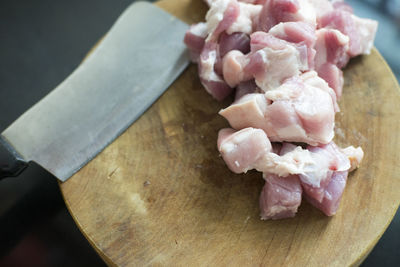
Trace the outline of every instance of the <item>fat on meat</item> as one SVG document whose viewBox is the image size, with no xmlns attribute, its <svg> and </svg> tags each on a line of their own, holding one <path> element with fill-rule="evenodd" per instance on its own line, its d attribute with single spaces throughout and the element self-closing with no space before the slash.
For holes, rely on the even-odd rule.
<svg viewBox="0 0 400 267">
<path fill-rule="evenodd" d="M 198 67 L 199 77 L 202 84 L 208 93 L 212 95 L 216 100 L 222 100 L 230 94 L 234 90 L 228 86 L 221 76 L 217 73 L 215 69 L 215 65 L 217 61 L 219 56 L 217 46 L 217 44 L 212 42 L 206 42 L 202 51 L 199 58 Z"/>
<path fill-rule="evenodd" d="M 349 37 L 334 29 L 327 29 L 323 28 L 316 31 L 317 40 L 315 46 L 316 53 L 315 60 L 315 69 L 320 77 L 324 79 L 335 92 L 338 100 L 341 97 L 343 85 L 343 74 L 341 70 L 347 63 L 349 59 L 348 51 L 349 47 Z"/>
<path fill-rule="evenodd" d="M 347 10 L 345 9 L 335 9 L 330 12 L 325 14 L 319 21 L 319 27 L 321 28 L 336 29 L 345 35 L 349 37 L 349 46 L 348 53 L 350 57 L 354 57 L 363 54 L 369 54 L 372 48 L 378 24 L 376 21 L 368 19 L 363 19 L 356 16 Z"/>
<path fill-rule="evenodd" d="M 219 114 L 226 118 L 230 124 L 232 128 L 239 130 L 248 127 L 252 127 L 261 129 L 265 131 L 271 141 L 302 142 L 312 144 L 325 144 L 330 142 L 334 135 L 333 126 L 334 128 L 335 106 L 336 101 L 334 91 L 329 88 L 325 81 L 318 77 L 316 73 L 312 71 L 290 79 L 281 86 L 264 94 L 248 94 L 242 97 L 226 108 L 221 110 Z"/>
<path fill-rule="evenodd" d="M 299 75 L 301 72 L 309 69 L 308 62 L 307 50 L 306 46 L 302 47 L 275 37 L 271 34 L 262 32 L 256 32 L 250 35 L 250 42 L 251 52 L 245 55 L 239 51 L 233 50 L 226 54 L 223 59 L 223 76 L 228 85 L 234 87 L 243 81 L 249 80 L 254 78 L 258 87 L 264 91 L 267 91 L 275 88 L 282 84 L 284 80 L 293 76 Z M 285 72 L 280 71 L 285 68 Z"/>
<path fill-rule="evenodd" d="M 206 20 L 208 32 L 210 33 L 207 40 L 217 40 L 220 34 L 225 31 L 229 34 L 240 32 L 248 34 L 252 32 L 255 27 L 255 23 L 262 8 L 262 6 L 239 2 L 236 0 L 218 0 L 212 2 L 209 10 L 206 15 Z"/>
<path fill-rule="evenodd" d="M 199 59 L 201 52 L 203 49 L 205 42 L 205 40 L 208 34 L 207 29 L 207 25 L 203 22 L 202 22 L 195 24 L 191 25 L 189 29 L 187 31 L 184 38 L 184 42 L 188 48 L 189 50 L 191 61 L 197 63 Z"/>
<path fill-rule="evenodd" d="M 299 51 L 301 57 L 305 57 L 302 59 L 303 63 L 307 59 L 308 65 L 308 69 L 314 69 L 314 59 L 316 52 L 314 48 L 316 41 L 316 37 L 315 26 L 305 22 L 299 22 L 282 22 L 276 25 L 270 29 L 269 33 L 278 38 L 294 44 L 295 44 Z"/>
<path fill-rule="evenodd" d="M 262 130 L 251 128 L 247 128 L 240 131 L 235 131 L 234 129 L 226 128 L 220 130 L 218 136 L 218 149 L 229 168 L 231 170 L 235 173 L 245 173 L 249 170 L 257 168 L 258 161 L 262 161 L 263 157 L 273 149 L 267 136 Z"/>
<path fill-rule="evenodd" d="M 228 128 L 220 130 L 218 137 L 218 149 L 227 165 L 234 173 L 245 173 L 249 170 L 254 169 L 264 173 L 274 174 L 283 177 L 290 175 L 298 175 L 306 191 L 317 200 L 321 200 L 319 189 L 323 190 L 330 180 L 333 172 L 344 171 L 349 171 L 351 168 L 350 158 L 356 158 L 360 160 L 363 158 L 357 157 L 362 148 L 354 149 L 355 148 L 345 149 L 350 153 L 346 154 L 333 142 L 320 146 L 309 146 L 305 149 L 301 147 L 288 143 L 283 143 L 279 154 L 275 153 L 268 137 L 262 130 L 249 127 L 238 131 Z"/>
<path fill-rule="evenodd" d="M 257 30 L 267 32 L 274 26 L 280 22 L 301 21 L 314 25 L 316 24 L 316 14 L 315 10 L 311 4 L 308 0 L 266 0 L 261 11 L 257 25 Z"/>
<path fill-rule="evenodd" d="M 341 172 L 334 172 L 330 180 L 323 193 L 323 197 L 321 201 L 318 201 L 311 197 L 305 192 L 305 197 L 308 202 L 323 212 L 326 216 L 333 216 L 336 212 L 338 208 L 346 185 L 347 179 L 348 171 Z"/>
</svg>

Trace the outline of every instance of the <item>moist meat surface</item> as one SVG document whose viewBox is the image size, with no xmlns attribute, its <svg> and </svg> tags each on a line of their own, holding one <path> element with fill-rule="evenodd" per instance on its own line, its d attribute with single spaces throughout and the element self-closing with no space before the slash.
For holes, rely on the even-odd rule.
<svg viewBox="0 0 400 267">
<path fill-rule="evenodd" d="M 205 0 L 209 7 L 205 21 L 192 25 L 187 32 L 184 39 L 193 62 L 197 63 L 200 80 L 207 92 L 217 100 L 222 100 L 234 92 L 236 97 L 233 103 L 219 112 L 233 127 L 220 130 L 218 138 L 218 149 L 230 170 L 235 173 L 245 173 L 253 168 L 263 173 L 265 185 L 260 196 L 261 219 L 281 219 L 295 216 L 303 197 L 329 217 L 336 213 L 346 184 L 348 172 L 357 168 L 363 157 L 362 149 L 351 146 L 341 149 L 334 142 L 335 113 L 339 111 L 338 102 L 343 94 L 343 69 L 352 57 L 370 53 L 377 28 L 377 22 L 355 16 L 351 7 L 341 0 Z"/>
</svg>

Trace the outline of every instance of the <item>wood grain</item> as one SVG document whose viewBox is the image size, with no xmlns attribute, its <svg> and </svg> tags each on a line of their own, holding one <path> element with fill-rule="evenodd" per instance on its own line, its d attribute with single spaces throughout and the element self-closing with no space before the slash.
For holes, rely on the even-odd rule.
<svg viewBox="0 0 400 267">
<path fill-rule="evenodd" d="M 353 59 L 345 71 L 345 84 L 343 97 L 340 102 L 341 112 L 337 115 L 336 142 L 341 145 L 361 145 L 365 152 L 365 157 L 360 169 L 349 176 L 348 183 L 338 213 L 333 217 L 327 217 L 306 203 L 302 204 L 296 218 L 278 221 L 263 221 L 259 219 L 258 199 L 263 183 L 261 173 L 251 172 L 245 175 L 236 175 L 230 172 L 218 154 L 216 147 L 217 131 L 228 123 L 216 113 L 229 104 L 229 100 L 222 103 L 215 101 L 203 89 L 198 79 L 196 66 L 192 65 L 183 74 L 147 112 L 121 136 L 72 178 L 60 185 L 67 206 L 82 232 L 109 265 L 128 266 L 164 265 L 185 266 L 227 265 L 300 266 L 335 266 L 358 265 L 373 247 L 389 224 L 399 206 L 400 194 L 399 134 L 400 128 L 400 97 L 398 85 L 390 69 L 377 51 L 373 50 L 371 55 Z M 158 2 L 158 5 L 188 23 L 202 21 L 207 7 L 200 0 L 171 0 Z"/>
</svg>

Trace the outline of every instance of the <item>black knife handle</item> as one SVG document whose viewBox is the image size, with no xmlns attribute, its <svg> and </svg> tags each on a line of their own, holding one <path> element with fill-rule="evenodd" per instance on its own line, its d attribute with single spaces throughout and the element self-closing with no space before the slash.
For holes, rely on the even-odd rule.
<svg viewBox="0 0 400 267">
<path fill-rule="evenodd" d="M 4 138 L 4 137 L 0 135 L 0 180 L 7 177 L 11 177 L 18 176 L 28 165 L 28 164 L 15 150 Z"/>
</svg>

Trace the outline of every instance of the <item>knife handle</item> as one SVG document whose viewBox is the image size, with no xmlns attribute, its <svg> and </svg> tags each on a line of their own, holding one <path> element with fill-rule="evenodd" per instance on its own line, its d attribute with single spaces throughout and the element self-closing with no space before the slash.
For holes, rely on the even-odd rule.
<svg viewBox="0 0 400 267">
<path fill-rule="evenodd" d="M 28 166 L 28 162 L 25 161 L 9 143 L 5 140 L 3 136 L 0 135 L 0 180 L 7 177 L 12 177 L 17 176 Z"/>
</svg>

